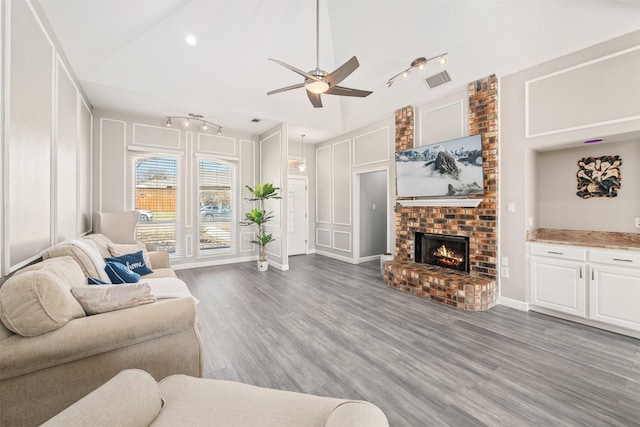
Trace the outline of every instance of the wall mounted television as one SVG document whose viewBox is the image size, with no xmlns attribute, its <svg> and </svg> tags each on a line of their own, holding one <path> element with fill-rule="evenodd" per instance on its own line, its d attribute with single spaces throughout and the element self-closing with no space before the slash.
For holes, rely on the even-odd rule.
<svg viewBox="0 0 640 427">
<path fill-rule="evenodd" d="M 474 195 L 484 195 L 484 181 L 481 134 L 470 136 L 405 150 L 395 153 L 397 196 L 401 198 L 414 197 L 451 197 L 462 198 Z"/>
</svg>

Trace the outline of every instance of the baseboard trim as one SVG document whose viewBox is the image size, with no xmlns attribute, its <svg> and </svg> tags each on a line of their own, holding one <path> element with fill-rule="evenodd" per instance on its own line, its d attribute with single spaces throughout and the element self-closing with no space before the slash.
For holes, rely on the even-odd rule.
<svg viewBox="0 0 640 427">
<path fill-rule="evenodd" d="M 246 262 L 253 261 L 257 261 L 257 256 L 251 256 L 249 257 L 233 258 L 210 260 L 190 263 L 180 264 L 174 264 L 170 267 L 175 270 L 181 270 L 195 268 L 212 266 L 230 264 Z"/>
<path fill-rule="evenodd" d="M 343 256 L 315 249 L 315 254 L 342 261 L 345 262 L 356 265 L 356 260 Z"/>
<path fill-rule="evenodd" d="M 501 296 L 498 299 L 498 305 L 502 305 L 522 311 L 529 311 L 529 304 L 525 302 Z"/>
</svg>

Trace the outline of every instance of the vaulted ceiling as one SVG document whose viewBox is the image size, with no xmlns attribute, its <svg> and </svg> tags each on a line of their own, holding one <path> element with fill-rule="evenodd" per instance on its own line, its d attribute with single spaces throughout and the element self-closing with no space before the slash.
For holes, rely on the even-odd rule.
<svg viewBox="0 0 640 427">
<path fill-rule="evenodd" d="M 640 2 L 633 0 L 494 0 L 420 0 L 320 0 L 320 69 L 330 72 L 355 54 L 361 66 L 340 85 L 374 91 L 366 99 L 323 95 L 324 108 L 313 108 L 302 88 L 267 96 L 267 91 L 303 82 L 303 78 L 267 59 L 275 58 L 308 72 L 316 67 L 316 5 L 314 0 L 40 0 L 39 2 L 88 98 L 96 108 L 158 117 L 159 125 L 164 116 L 197 113 L 225 128 L 257 135 L 281 121 L 289 123 L 293 134 L 307 134 L 306 142 L 318 142 L 392 115 L 395 110 L 406 105 L 421 105 L 466 88 L 467 83 L 494 73 L 501 77 L 640 28 Z M 449 61 L 442 67 L 436 61 L 387 87 L 386 80 L 408 67 L 413 59 L 447 52 Z M 453 81 L 430 90 L 422 79 L 446 69 Z M 185 43 L 186 34 L 195 34 L 199 42 L 193 48 Z"/>
</svg>

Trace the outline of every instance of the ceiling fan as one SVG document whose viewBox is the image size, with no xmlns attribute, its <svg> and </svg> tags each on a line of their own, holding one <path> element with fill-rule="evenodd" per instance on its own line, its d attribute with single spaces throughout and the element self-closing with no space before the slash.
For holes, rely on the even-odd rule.
<svg viewBox="0 0 640 427">
<path fill-rule="evenodd" d="M 315 108 L 322 108 L 321 94 L 358 97 L 365 97 L 371 94 L 371 91 L 361 90 L 344 87 L 337 85 L 359 67 L 359 63 L 355 55 L 331 73 L 327 73 L 319 68 L 319 0 L 316 0 L 316 68 L 308 72 L 305 72 L 297 68 L 278 60 L 269 58 L 272 61 L 306 78 L 305 82 L 285 87 L 268 92 L 267 95 L 270 95 L 294 89 L 305 87 L 309 99 Z"/>
</svg>

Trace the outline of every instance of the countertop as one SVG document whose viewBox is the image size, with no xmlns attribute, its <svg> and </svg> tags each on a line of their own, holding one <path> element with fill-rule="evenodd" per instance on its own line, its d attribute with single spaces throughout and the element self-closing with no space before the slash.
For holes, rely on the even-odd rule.
<svg viewBox="0 0 640 427">
<path fill-rule="evenodd" d="M 640 233 L 606 232 L 596 231 L 558 229 L 548 229 L 542 228 L 527 232 L 527 241 L 536 242 L 602 248 L 633 250 L 640 251 Z"/>
</svg>

